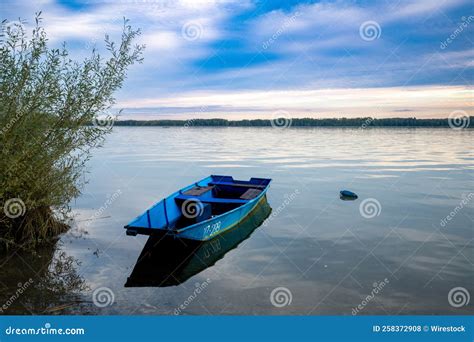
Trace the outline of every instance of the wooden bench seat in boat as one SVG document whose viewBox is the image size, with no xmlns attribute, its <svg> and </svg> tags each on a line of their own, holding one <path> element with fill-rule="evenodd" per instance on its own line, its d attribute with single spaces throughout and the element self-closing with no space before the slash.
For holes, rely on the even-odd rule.
<svg viewBox="0 0 474 342">
<path fill-rule="evenodd" d="M 199 186 L 197 186 L 184 192 L 183 193 L 184 195 L 195 196 L 200 196 L 205 193 L 213 189 L 215 187 L 213 186 L 207 186 L 203 187 Z"/>
<path fill-rule="evenodd" d="M 226 182 L 210 182 L 209 185 L 218 186 L 220 185 L 223 186 L 241 187 L 246 188 L 253 188 L 262 189 L 266 188 L 266 185 L 251 184 L 247 183 L 247 184 L 242 183 Z"/>
<path fill-rule="evenodd" d="M 184 201 L 186 200 L 190 200 L 195 199 L 193 200 L 198 200 L 203 203 L 228 203 L 243 204 L 248 202 L 248 200 L 242 199 L 217 198 L 214 197 L 210 198 L 196 198 L 196 196 L 188 195 L 187 195 L 183 193 L 176 196 L 175 199 Z"/>
<path fill-rule="evenodd" d="M 249 189 L 246 192 L 240 196 L 240 199 L 249 200 L 250 200 L 258 196 L 262 191 L 257 189 L 251 189 L 253 188 Z"/>
</svg>

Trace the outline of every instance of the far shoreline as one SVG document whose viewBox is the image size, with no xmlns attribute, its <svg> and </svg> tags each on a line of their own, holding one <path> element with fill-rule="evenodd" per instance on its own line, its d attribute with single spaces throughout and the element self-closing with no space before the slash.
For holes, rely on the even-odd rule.
<svg viewBox="0 0 474 342">
<path fill-rule="evenodd" d="M 373 118 L 369 117 L 359 118 L 334 118 L 326 119 L 304 118 L 277 118 L 272 120 L 268 119 L 236 120 L 229 120 L 217 118 L 209 119 L 168 120 L 164 119 L 156 120 L 116 120 L 113 125 L 118 126 L 143 127 L 250 127 L 275 127 L 279 128 L 296 127 L 357 127 L 361 128 L 378 127 L 417 127 L 450 128 L 458 129 L 467 128 L 472 128 L 474 123 L 474 117 L 460 116 L 462 117 L 430 119 L 404 118 Z"/>
</svg>

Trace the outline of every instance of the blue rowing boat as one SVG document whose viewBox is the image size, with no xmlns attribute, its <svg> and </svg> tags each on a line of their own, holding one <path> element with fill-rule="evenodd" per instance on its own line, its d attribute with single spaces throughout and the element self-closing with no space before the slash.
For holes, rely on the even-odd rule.
<svg viewBox="0 0 474 342">
<path fill-rule="evenodd" d="M 245 218 L 264 198 L 268 189 L 271 179 L 261 178 L 252 178 L 248 181 L 234 180 L 232 176 L 211 175 L 170 195 L 154 205 L 124 227 L 128 235 L 146 234 L 144 235 L 160 234 L 171 235 L 179 238 L 203 241 L 211 239 L 219 234 L 232 228 Z"/>
</svg>

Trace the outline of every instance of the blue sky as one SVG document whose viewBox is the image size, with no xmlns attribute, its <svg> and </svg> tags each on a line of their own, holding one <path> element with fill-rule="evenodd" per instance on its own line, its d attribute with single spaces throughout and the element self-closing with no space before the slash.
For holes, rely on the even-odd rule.
<svg viewBox="0 0 474 342">
<path fill-rule="evenodd" d="M 65 40 L 76 58 L 86 55 L 93 45 L 101 46 L 104 33 L 118 34 L 123 15 L 130 19 L 132 25 L 142 29 L 141 41 L 147 45 L 144 63 L 132 67 L 123 89 L 117 95 L 117 108 L 124 108 L 124 118 L 174 118 L 213 117 L 238 118 L 269 117 L 282 111 L 293 117 L 387 116 L 447 117 L 452 111 L 463 111 L 473 116 L 474 7 L 471 1 L 460 0 L 440 1 L 425 0 L 413 1 L 233 1 L 189 0 L 55 1 L 45 0 L 36 2 L 7 0 L 2 2 L 1 17 L 14 21 L 20 17 L 32 23 L 35 11 L 42 10 L 45 25 L 53 47 Z"/>
</svg>

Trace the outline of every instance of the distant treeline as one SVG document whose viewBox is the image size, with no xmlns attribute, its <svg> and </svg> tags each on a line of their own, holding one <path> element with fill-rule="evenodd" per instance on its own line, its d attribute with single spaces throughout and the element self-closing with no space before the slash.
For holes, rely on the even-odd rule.
<svg viewBox="0 0 474 342">
<path fill-rule="evenodd" d="M 448 119 L 428 119 L 406 118 L 385 118 L 377 119 L 368 117 L 366 118 L 332 118 L 328 119 L 300 118 L 288 119 L 284 118 L 272 120 L 266 119 L 241 120 L 211 119 L 168 120 L 122 120 L 115 122 L 115 126 L 167 126 L 196 127 L 210 126 L 233 127 L 266 127 L 270 126 L 299 127 L 373 127 L 450 127 Z M 469 122 L 474 122 L 474 116 L 469 118 L 465 117 L 463 122 L 457 122 L 453 120 L 451 123 L 457 127 L 461 126 L 466 127 Z"/>
</svg>

